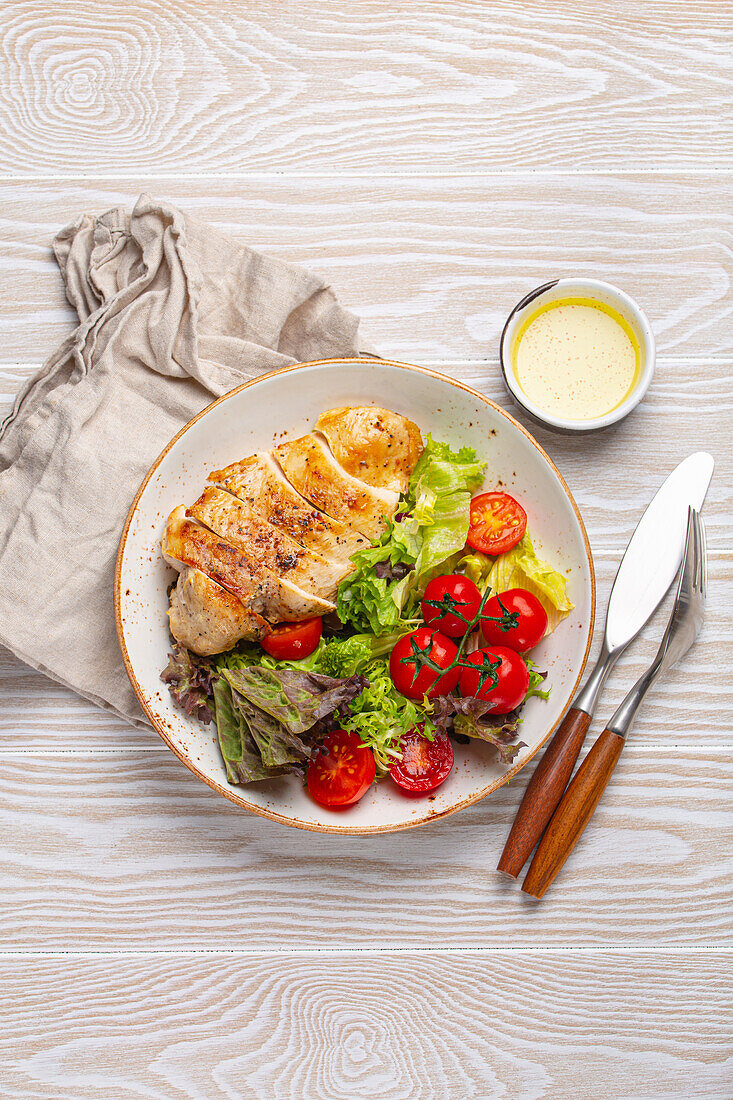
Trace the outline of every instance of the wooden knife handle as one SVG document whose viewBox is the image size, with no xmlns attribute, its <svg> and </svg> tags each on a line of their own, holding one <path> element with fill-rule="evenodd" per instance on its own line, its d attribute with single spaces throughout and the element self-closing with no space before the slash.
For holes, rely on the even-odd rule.
<svg viewBox="0 0 733 1100">
<path fill-rule="evenodd" d="M 614 770 L 624 745 L 624 738 L 607 728 L 595 742 L 566 791 L 541 840 L 524 882 L 522 890 L 538 898 L 542 897 L 564 864 L 593 814 Z"/>
<path fill-rule="evenodd" d="M 536 844 L 561 799 L 571 775 L 591 721 L 591 715 L 572 707 L 550 742 L 528 785 L 499 862 L 498 869 L 516 878 Z"/>
</svg>

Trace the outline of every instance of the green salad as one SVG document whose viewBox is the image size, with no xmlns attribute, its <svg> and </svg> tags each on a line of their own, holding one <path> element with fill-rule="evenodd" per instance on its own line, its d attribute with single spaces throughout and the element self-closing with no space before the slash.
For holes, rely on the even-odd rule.
<svg viewBox="0 0 733 1100">
<path fill-rule="evenodd" d="M 362 778 L 391 774 L 408 794 L 435 789 L 400 783 L 401 772 L 434 767 L 429 755 L 441 756 L 440 771 L 453 759 L 449 739 L 476 738 L 494 745 L 502 761 L 510 762 L 518 752 L 522 708 L 528 697 L 548 695 L 543 676 L 526 653 L 571 610 L 564 576 L 536 556 L 526 525 L 526 514 L 515 499 L 502 492 L 474 495 L 484 482 L 486 466 L 469 447 L 457 451 L 429 438 L 382 538 L 352 555 L 353 571 L 339 584 L 335 615 L 309 629 L 308 653 L 287 659 L 269 654 L 259 643 L 243 643 L 214 657 L 199 657 L 176 642 L 163 677 L 178 703 L 191 715 L 215 724 L 229 782 L 249 783 L 298 770 L 308 774 L 308 786 L 316 799 L 336 806 L 350 803 L 318 798 L 318 768 L 326 779 L 330 754 L 359 757 Z M 344 742 L 337 751 L 336 730 Z"/>
</svg>

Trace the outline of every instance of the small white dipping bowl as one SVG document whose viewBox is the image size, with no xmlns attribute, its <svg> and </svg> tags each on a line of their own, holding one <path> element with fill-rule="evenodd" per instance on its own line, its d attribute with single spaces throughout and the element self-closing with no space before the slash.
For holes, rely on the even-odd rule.
<svg viewBox="0 0 733 1100">
<path fill-rule="evenodd" d="M 500 341 L 500 362 L 505 383 L 514 400 L 533 420 L 552 429 L 567 432 L 589 432 L 607 427 L 623 419 L 644 397 L 648 389 L 654 372 L 655 358 L 655 342 L 648 318 L 638 305 L 623 291 L 604 281 L 586 278 L 562 278 L 547 283 L 531 291 L 514 307 L 505 324 Z M 597 301 L 613 308 L 628 322 L 637 337 L 641 359 L 638 379 L 635 386 L 624 400 L 607 414 L 590 419 L 563 418 L 547 411 L 530 399 L 522 390 L 513 369 L 512 350 L 516 334 L 529 312 L 533 312 L 541 305 L 571 297 L 580 297 Z"/>
</svg>

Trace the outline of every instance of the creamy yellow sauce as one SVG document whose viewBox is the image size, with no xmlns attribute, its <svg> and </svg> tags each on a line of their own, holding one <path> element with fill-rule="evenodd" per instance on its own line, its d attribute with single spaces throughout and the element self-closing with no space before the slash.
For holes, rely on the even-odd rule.
<svg viewBox="0 0 733 1100">
<path fill-rule="evenodd" d="M 610 306 L 588 298 L 572 297 L 541 305 L 525 319 L 515 335 L 512 348 L 512 368 L 520 388 L 533 403 L 550 414 L 567 419 L 588 420 L 603 416 L 619 406 L 634 388 L 640 373 L 640 349 L 635 333 L 624 317 Z"/>
</svg>

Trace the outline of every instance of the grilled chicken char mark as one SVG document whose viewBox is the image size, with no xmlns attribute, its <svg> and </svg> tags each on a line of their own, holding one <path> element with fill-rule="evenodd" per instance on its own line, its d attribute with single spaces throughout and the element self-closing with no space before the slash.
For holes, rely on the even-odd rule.
<svg viewBox="0 0 733 1100">
<path fill-rule="evenodd" d="M 295 542 L 331 562 L 349 570 L 351 555 L 367 544 L 367 540 L 347 525 L 333 520 L 306 500 L 294 489 L 270 455 L 260 452 L 222 469 L 212 472 L 208 477 L 209 482 L 226 490 L 248 505 L 254 513 L 280 530 Z"/>
<path fill-rule="evenodd" d="M 250 557 L 209 530 L 186 518 L 186 508 L 180 505 L 169 517 L 162 553 L 170 563 L 177 567 L 179 563 L 197 568 L 240 600 L 247 609 L 273 622 L 294 621 L 316 615 L 326 614 L 335 609 L 333 602 L 323 600 L 276 576 Z"/>
<path fill-rule="evenodd" d="M 386 525 L 386 517 L 391 516 L 400 495 L 392 490 L 374 488 L 348 474 L 335 459 L 322 436 L 314 433 L 275 447 L 272 453 L 287 478 L 299 494 L 333 519 L 343 523 L 370 539 L 379 537 Z"/>
<path fill-rule="evenodd" d="M 187 516 L 204 525 L 263 568 L 292 583 L 311 595 L 317 595 L 326 600 L 331 600 L 335 597 L 338 584 L 349 571 L 348 564 L 337 565 L 308 550 L 288 537 L 285 533 L 256 514 L 249 505 L 223 490 L 210 486 L 187 512 Z"/>
</svg>

